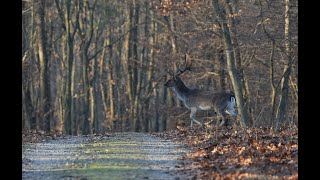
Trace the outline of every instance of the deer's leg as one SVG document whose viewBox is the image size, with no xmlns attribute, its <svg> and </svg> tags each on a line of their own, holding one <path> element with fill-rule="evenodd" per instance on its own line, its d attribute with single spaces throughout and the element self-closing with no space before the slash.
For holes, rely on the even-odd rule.
<svg viewBox="0 0 320 180">
<path fill-rule="evenodd" d="M 220 126 L 224 126 L 222 125 L 227 126 L 228 126 L 228 119 L 227 118 L 222 116 L 223 120 L 222 121 L 219 125 Z"/>
<path fill-rule="evenodd" d="M 228 124 L 228 118 L 227 120 L 225 111 L 221 110 L 217 110 L 217 113 L 222 117 L 222 121 L 219 125 L 219 126 L 223 126 L 223 125 L 227 126 Z"/>
<path fill-rule="evenodd" d="M 195 108 L 191 108 L 191 112 L 190 116 L 191 120 L 191 126 L 190 124 L 191 128 L 193 124 L 193 121 L 199 124 L 200 125 L 202 125 L 199 121 L 195 120 L 195 116 L 197 109 Z"/>
</svg>

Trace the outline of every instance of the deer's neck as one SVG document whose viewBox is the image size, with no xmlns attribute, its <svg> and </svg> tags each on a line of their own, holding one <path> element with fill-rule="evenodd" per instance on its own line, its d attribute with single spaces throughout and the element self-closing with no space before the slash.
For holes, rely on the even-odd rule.
<svg viewBox="0 0 320 180">
<path fill-rule="evenodd" d="M 189 88 L 185 86 L 185 85 L 182 81 L 178 83 L 176 87 L 174 87 L 174 90 L 180 100 L 184 101 L 185 99 L 186 94 L 191 90 Z"/>
</svg>

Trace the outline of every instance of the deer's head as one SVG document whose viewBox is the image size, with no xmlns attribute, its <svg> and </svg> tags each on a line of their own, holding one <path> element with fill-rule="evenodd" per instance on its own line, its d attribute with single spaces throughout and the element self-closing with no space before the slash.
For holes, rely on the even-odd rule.
<svg viewBox="0 0 320 180">
<path fill-rule="evenodd" d="M 183 73 L 188 70 L 191 71 L 192 71 L 191 69 L 192 63 L 189 63 L 188 65 L 187 58 L 187 52 L 185 55 L 185 65 L 184 69 L 181 69 L 179 66 L 177 73 L 171 73 L 168 69 L 167 73 L 171 75 L 171 78 L 163 85 L 166 87 L 173 87 L 178 86 L 182 83 L 183 84 L 182 80 L 177 76 L 179 76 Z"/>
</svg>

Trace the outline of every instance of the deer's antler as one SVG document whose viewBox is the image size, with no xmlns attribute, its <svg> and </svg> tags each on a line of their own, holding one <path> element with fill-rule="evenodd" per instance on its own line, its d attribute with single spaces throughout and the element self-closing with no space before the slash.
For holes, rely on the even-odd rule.
<svg viewBox="0 0 320 180">
<path fill-rule="evenodd" d="M 186 71 L 188 71 L 186 70 L 192 71 L 191 67 L 192 65 L 192 61 L 189 65 L 187 59 L 188 54 L 186 52 L 185 54 L 185 66 L 183 70 L 182 69 L 181 70 L 179 66 L 178 70 L 179 68 L 179 72 L 174 76 L 179 76 L 180 75 Z"/>
<path fill-rule="evenodd" d="M 169 69 L 167 69 L 167 73 L 170 75 L 174 77 L 176 75 L 173 73 L 171 73 Z"/>
</svg>

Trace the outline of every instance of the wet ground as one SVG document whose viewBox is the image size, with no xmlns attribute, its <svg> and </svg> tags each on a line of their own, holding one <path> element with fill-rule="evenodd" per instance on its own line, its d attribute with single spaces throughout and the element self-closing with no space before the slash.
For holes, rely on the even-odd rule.
<svg viewBox="0 0 320 180">
<path fill-rule="evenodd" d="M 90 179 L 186 179 L 178 171 L 183 167 L 181 157 L 188 150 L 173 142 L 166 140 L 144 133 L 126 132 L 128 133 L 115 133 L 109 136 L 100 137 L 94 141 L 90 137 L 76 136 L 66 138 L 62 138 L 41 143 L 32 143 L 24 144 L 22 148 L 22 179 Z"/>
</svg>

